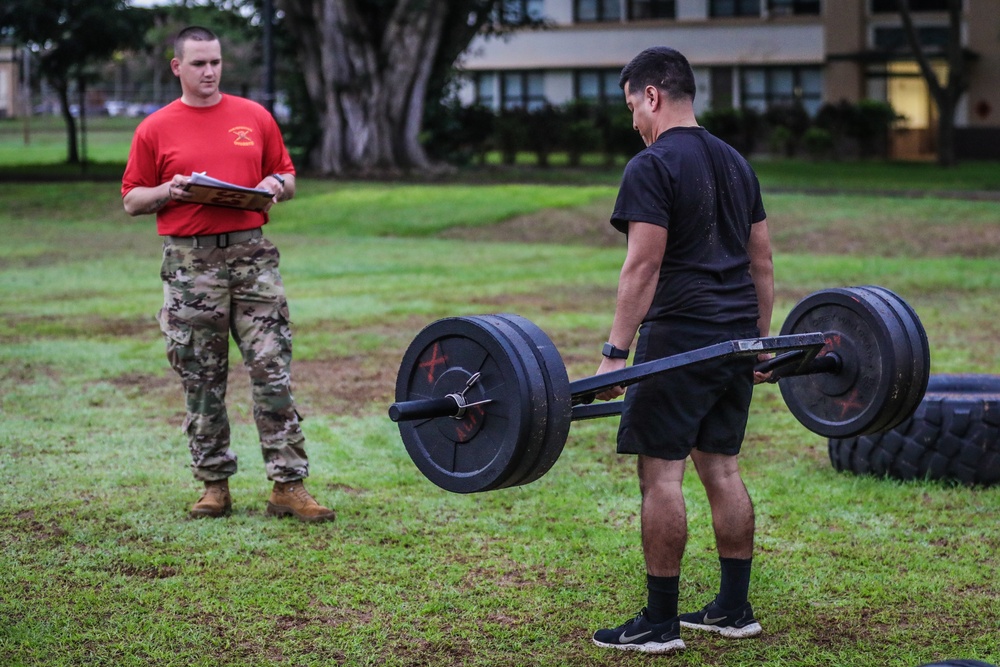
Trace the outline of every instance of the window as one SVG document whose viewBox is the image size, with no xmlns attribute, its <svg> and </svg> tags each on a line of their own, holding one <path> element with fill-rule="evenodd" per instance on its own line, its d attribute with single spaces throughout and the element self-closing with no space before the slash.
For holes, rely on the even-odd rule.
<svg viewBox="0 0 1000 667">
<path fill-rule="evenodd" d="M 944 12 L 948 10 L 948 0 L 909 0 L 910 8 L 912 12 Z M 899 9 L 897 4 L 897 0 L 872 0 L 871 4 L 873 13 L 898 13 Z"/>
<path fill-rule="evenodd" d="M 501 6 L 502 17 L 501 22 L 505 24 L 516 25 L 525 22 L 525 20 L 538 21 L 543 20 L 543 0 L 503 0 Z"/>
<path fill-rule="evenodd" d="M 623 92 L 618 85 L 620 70 L 580 70 L 575 73 L 575 87 L 576 99 L 603 104 L 613 104 L 617 103 L 624 104 Z"/>
<path fill-rule="evenodd" d="M 674 19 L 676 16 L 676 4 L 675 0 L 629 0 L 628 5 L 628 20 L 659 19 Z"/>
<path fill-rule="evenodd" d="M 496 107 L 496 83 L 497 77 L 495 73 L 489 72 L 485 73 L 477 73 L 475 76 L 475 85 L 476 103 L 492 109 Z"/>
<path fill-rule="evenodd" d="M 817 113 L 822 103 L 822 76 L 820 68 L 812 67 L 763 67 L 759 68 L 744 68 L 741 72 L 741 98 L 743 106 L 763 112 L 772 107 L 801 104 L 811 116 Z"/>
<path fill-rule="evenodd" d="M 621 21 L 621 9 L 619 0 L 574 0 L 574 15 L 575 21 L 580 22 Z"/>
<path fill-rule="evenodd" d="M 760 0 L 709 0 L 709 15 L 712 17 L 731 17 L 760 16 Z"/>
<path fill-rule="evenodd" d="M 541 72 L 503 72 L 501 76 L 501 106 L 503 110 L 518 109 L 526 109 L 530 111 L 538 109 L 545 105 L 546 101 L 544 94 L 544 80 Z"/>
<path fill-rule="evenodd" d="M 909 43 L 903 28 L 899 27 L 877 27 L 874 32 L 874 45 L 876 49 L 890 51 L 910 51 Z M 926 26 L 917 28 L 918 39 L 922 46 L 945 48 L 948 43 L 949 31 L 947 27 L 941 26 Z"/>
<path fill-rule="evenodd" d="M 716 110 L 733 108 L 733 84 L 734 72 L 732 67 L 714 67 L 710 69 L 711 109 Z"/>
<path fill-rule="evenodd" d="M 805 15 L 816 15 L 820 14 L 820 0 L 768 0 L 768 9 L 770 14 L 774 16 Z"/>
</svg>

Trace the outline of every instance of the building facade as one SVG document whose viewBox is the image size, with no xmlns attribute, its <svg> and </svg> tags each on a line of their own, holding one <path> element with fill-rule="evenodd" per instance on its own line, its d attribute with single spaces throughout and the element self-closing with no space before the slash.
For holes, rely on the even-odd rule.
<svg viewBox="0 0 1000 667">
<path fill-rule="evenodd" d="M 750 108 L 760 111 L 773 107 L 800 104 L 813 115 L 826 103 L 886 100 L 902 118 L 891 141 L 894 157 L 926 158 L 934 156 L 937 116 L 932 97 L 907 42 L 896 0 L 506 0 L 503 12 L 515 20 L 521 13 L 544 22 L 545 28 L 518 31 L 505 38 L 483 37 L 475 40 L 461 65 L 468 78 L 461 94 L 465 103 L 479 102 L 495 109 L 529 108 L 581 99 L 624 104 L 617 83 L 619 71 L 641 49 L 655 45 L 670 45 L 685 54 L 693 66 L 697 83 L 696 109 Z M 1000 158 L 1000 8 L 997 0 L 963 0 L 960 35 L 970 83 L 955 116 L 959 157 Z M 910 0 L 913 22 L 941 82 L 948 72 L 944 49 L 949 35 L 948 0 Z"/>
<path fill-rule="evenodd" d="M 20 60 L 13 46 L 0 43 L 0 119 L 16 117 L 22 115 L 24 111 L 20 93 L 21 81 L 19 76 Z"/>
</svg>

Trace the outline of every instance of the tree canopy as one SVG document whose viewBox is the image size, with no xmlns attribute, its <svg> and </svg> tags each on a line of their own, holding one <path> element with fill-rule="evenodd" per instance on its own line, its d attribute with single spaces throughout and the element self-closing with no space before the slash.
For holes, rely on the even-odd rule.
<svg viewBox="0 0 1000 667">
<path fill-rule="evenodd" d="M 438 97 L 458 56 L 467 49 L 474 36 L 492 21 L 500 0 L 277 0 L 277 7 L 284 12 L 284 27 L 293 37 L 306 93 L 319 132 L 309 162 L 321 172 L 329 175 L 390 173 L 434 168 L 419 140 L 425 106 L 429 97 Z"/>
<path fill-rule="evenodd" d="M 83 91 L 90 73 L 88 68 L 95 63 L 107 60 L 119 49 L 140 46 L 151 19 L 147 11 L 130 7 L 122 0 L 5 0 L 0 7 L 0 34 L 30 48 L 38 59 L 40 73 L 45 77 L 57 92 L 68 132 L 68 162 L 75 163 L 81 161 L 77 144 L 76 120 L 71 112 L 69 94 L 71 82 L 76 82 L 78 90 Z"/>
</svg>

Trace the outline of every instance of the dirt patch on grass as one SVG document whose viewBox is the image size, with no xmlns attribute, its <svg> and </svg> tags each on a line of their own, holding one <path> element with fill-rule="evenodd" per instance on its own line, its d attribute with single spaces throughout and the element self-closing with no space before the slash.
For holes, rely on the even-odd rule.
<svg viewBox="0 0 1000 667">
<path fill-rule="evenodd" d="M 900 220 L 867 222 L 832 220 L 818 228 L 815 221 L 783 216 L 769 221 L 773 247 L 776 251 L 785 253 L 852 254 L 866 253 L 886 256 L 937 257 L 941 256 L 994 257 L 1000 255 L 1000 225 L 950 222 L 938 225 Z M 454 228 L 442 233 L 443 237 L 470 241 L 547 243 L 625 248 L 625 236 L 613 228 L 609 222 L 613 201 L 599 200 L 585 206 L 550 210 L 518 216 L 496 225 Z"/>
<path fill-rule="evenodd" d="M 17 344 L 33 341 L 41 337 L 50 338 L 76 339 L 95 338 L 99 340 L 146 336 L 150 332 L 159 332 L 158 326 L 153 316 L 136 318 L 105 318 L 95 315 L 81 317 L 21 316 L 13 315 L 5 320 L 10 332 L 4 336 L 4 342 Z M 86 299 L 86 295 L 66 296 L 66 301 Z M 61 300 L 57 295 L 50 298 L 50 301 Z"/>
<path fill-rule="evenodd" d="M 361 339 L 370 336 L 387 342 L 374 350 L 367 350 L 363 354 L 333 355 L 316 359 L 294 359 L 292 366 L 293 391 L 302 416 L 325 414 L 355 414 L 368 410 L 371 402 L 388 406 L 394 398 L 396 376 L 403 353 L 411 340 L 428 321 L 412 317 L 400 322 L 394 321 L 392 327 L 384 324 L 346 329 L 342 332 L 344 337 Z M 122 389 L 129 396 L 157 397 L 160 403 L 184 412 L 184 401 L 180 381 L 171 370 L 158 375 L 131 373 L 108 380 L 112 384 Z M 239 356 L 235 355 L 230 358 L 227 399 L 230 406 L 241 409 L 230 409 L 230 419 L 235 422 L 252 420 L 249 376 Z"/>
<path fill-rule="evenodd" d="M 514 217 L 502 223 L 486 226 L 452 228 L 442 233 L 442 237 L 474 241 L 548 243 L 625 247 L 625 236 L 610 226 L 609 217 L 613 202 L 599 200 L 587 205 L 563 209 L 553 209 Z"/>
<path fill-rule="evenodd" d="M 889 257 L 932 257 L 959 256 L 973 258 L 995 257 L 1000 255 L 1000 225 L 952 222 L 937 225 L 920 222 L 911 223 L 895 220 L 860 223 L 856 221 L 835 222 L 818 229 L 814 222 L 787 217 L 769 223 L 773 246 L 778 252 L 859 255 L 867 254 Z"/>
<path fill-rule="evenodd" d="M 380 403 L 387 407 L 394 400 L 396 376 L 400 360 L 395 351 L 378 353 L 366 359 L 347 358 L 293 362 L 293 379 L 296 397 L 300 406 L 300 412 L 316 414 L 349 414 L 366 411 L 370 403 Z"/>
</svg>

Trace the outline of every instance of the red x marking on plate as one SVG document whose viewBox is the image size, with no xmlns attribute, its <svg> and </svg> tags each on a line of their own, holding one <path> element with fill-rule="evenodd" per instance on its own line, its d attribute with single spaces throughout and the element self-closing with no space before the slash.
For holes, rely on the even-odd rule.
<svg viewBox="0 0 1000 667">
<path fill-rule="evenodd" d="M 426 368 L 428 371 L 427 379 L 429 383 L 434 383 L 436 372 L 436 367 L 447 363 L 446 357 L 440 355 L 439 343 L 435 343 L 432 349 L 432 354 L 431 358 L 423 362 L 418 366 L 421 368 Z"/>
</svg>

